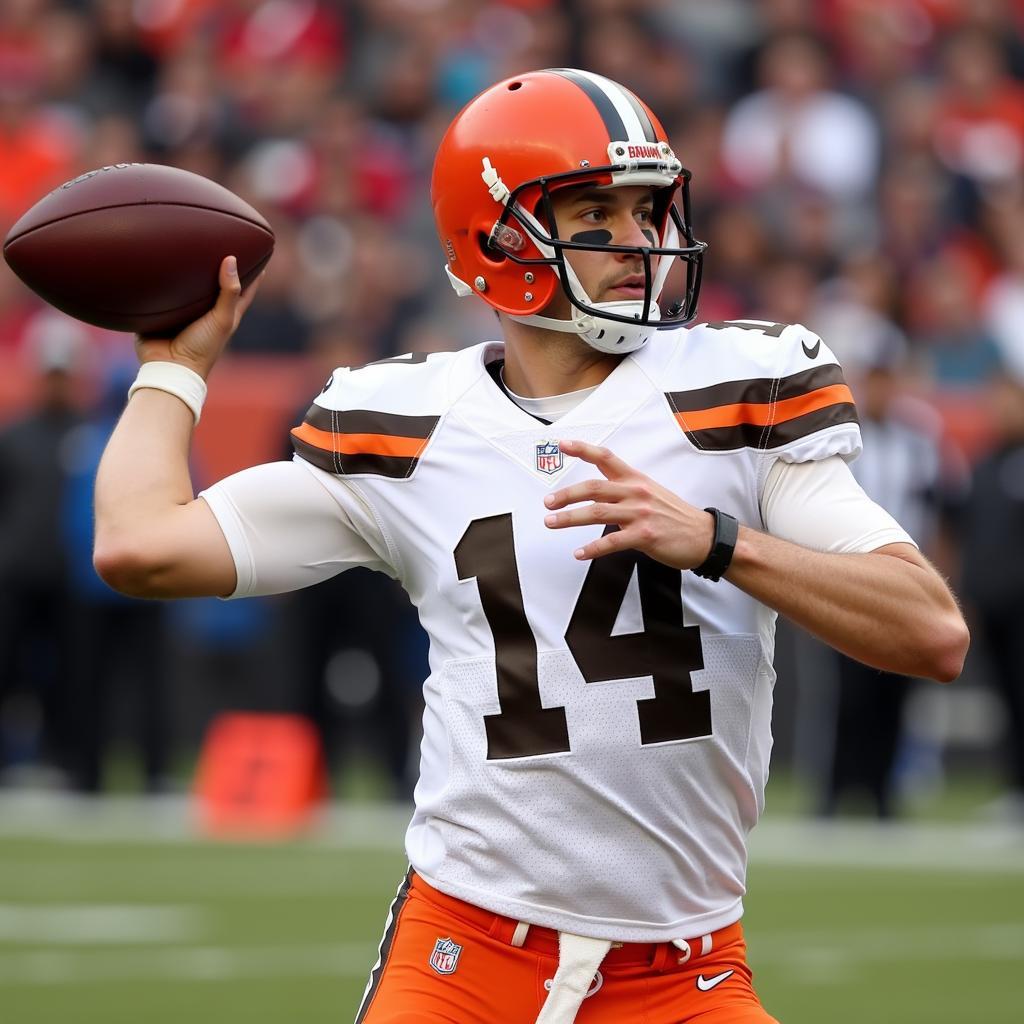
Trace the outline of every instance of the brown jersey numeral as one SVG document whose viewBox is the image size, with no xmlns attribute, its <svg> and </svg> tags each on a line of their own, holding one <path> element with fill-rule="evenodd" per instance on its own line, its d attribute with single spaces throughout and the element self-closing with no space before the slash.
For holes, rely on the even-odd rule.
<svg viewBox="0 0 1024 1024">
<path fill-rule="evenodd" d="M 693 690 L 690 672 L 704 668 L 699 628 L 683 624 L 681 573 L 636 551 L 622 551 L 591 561 L 564 639 L 587 683 L 651 675 L 656 696 L 637 701 L 642 744 L 652 744 L 712 735 L 710 693 Z M 472 521 L 455 549 L 455 563 L 461 581 L 476 577 L 484 614 L 494 638 L 499 714 L 484 716 L 489 761 L 571 750 L 564 706 L 545 708 L 540 703 L 536 641 L 525 613 L 515 552 L 512 516 L 508 513 Z M 640 633 L 611 635 L 635 569 L 645 630 Z"/>
<path fill-rule="evenodd" d="M 483 610 L 494 640 L 498 696 L 501 709 L 499 714 L 484 716 L 488 745 L 488 760 L 570 751 L 570 747 L 564 707 L 543 708 L 540 701 L 536 642 L 525 613 L 515 553 L 512 516 L 507 513 L 472 521 L 455 549 L 455 561 L 460 580 L 476 577 Z"/>
</svg>

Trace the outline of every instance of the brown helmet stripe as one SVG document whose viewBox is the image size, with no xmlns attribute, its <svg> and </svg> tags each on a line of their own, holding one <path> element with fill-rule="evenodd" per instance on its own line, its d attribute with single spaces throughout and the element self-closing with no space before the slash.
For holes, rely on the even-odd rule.
<svg viewBox="0 0 1024 1024">
<path fill-rule="evenodd" d="M 609 134 L 609 142 L 616 141 L 624 141 L 629 137 L 622 119 L 614 104 L 607 94 L 595 83 L 588 78 L 573 69 L 549 69 L 551 73 L 556 74 L 570 81 L 584 92 L 593 103 L 601 117 Z"/>
</svg>

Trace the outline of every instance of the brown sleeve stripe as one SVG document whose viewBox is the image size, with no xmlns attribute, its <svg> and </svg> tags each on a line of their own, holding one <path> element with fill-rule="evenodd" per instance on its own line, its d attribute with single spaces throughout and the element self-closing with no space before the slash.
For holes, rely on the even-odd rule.
<svg viewBox="0 0 1024 1024">
<path fill-rule="evenodd" d="M 747 447 L 764 449 L 778 447 L 830 426 L 858 421 L 853 396 L 844 381 L 839 365 L 829 364 L 776 380 L 770 378 L 729 382 L 687 392 L 669 393 L 666 397 L 680 426 L 694 445 L 704 450 L 721 451 Z"/>
<path fill-rule="evenodd" d="M 350 454 L 331 451 L 316 447 L 304 441 L 292 431 L 292 441 L 295 452 L 313 465 L 329 473 L 340 475 L 366 474 L 400 479 L 409 477 L 418 462 L 417 458 L 402 457 L 368 454 Z"/>
<path fill-rule="evenodd" d="M 764 378 L 730 381 L 698 389 L 670 393 L 666 396 L 676 413 L 710 409 L 719 406 L 743 404 L 762 404 L 798 396 L 814 390 L 836 384 L 846 384 L 839 364 L 830 363 L 778 379 Z"/>
<path fill-rule="evenodd" d="M 352 434 L 374 434 L 427 439 L 438 422 L 437 416 L 413 416 L 367 410 L 331 410 L 314 403 L 304 417 L 304 422 L 322 431 Z"/>
<path fill-rule="evenodd" d="M 292 430 L 292 435 L 314 447 L 340 454 L 362 454 L 418 458 L 429 438 L 405 437 L 374 433 L 346 433 L 321 430 L 305 422 Z"/>
<path fill-rule="evenodd" d="M 855 407 L 845 403 L 832 405 L 773 426 L 770 431 L 761 425 L 745 423 L 734 426 L 713 428 L 692 432 L 686 430 L 686 435 L 695 446 L 705 451 L 730 451 L 743 448 L 772 449 L 785 445 L 823 429 L 844 423 L 858 423 Z"/>
<path fill-rule="evenodd" d="M 769 403 L 744 403 L 675 414 L 683 429 L 690 431 L 736 426 L 744 423 L 763 427 L 771 423 L 780 423 L 837 403 L 853 404 L 853 396 L 846 384 L 834 384 L 803 395 Z"/>
<path fill-rule="evenodd" d="M 303 423 L 291 431 L 293 447 L 299 455 L 322 470 L 336 474 L 367 474 L 402 479 L 411 475 L 440 417 L 409 416 L 364 410 L 332 411 L 315 404 L 307 413 Z"/>
</svg>

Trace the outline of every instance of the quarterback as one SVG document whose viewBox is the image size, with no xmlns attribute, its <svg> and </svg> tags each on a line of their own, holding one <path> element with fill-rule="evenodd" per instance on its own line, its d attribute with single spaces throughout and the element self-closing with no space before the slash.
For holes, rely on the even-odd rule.
<svg viewBox="0 0 1024 1024">
<path fill-rule="evenodd" d="M 138 339 L 140 373 L 97 475 L 95 562 L 104 580 L 130 594 L 155 597 L 268 594 L 308 586 L 355 565 L 370 566 L 402 582 L 430 640 L 420 775 L 406 844 L 410 870 L 399 888 L 356 1021 L 360 1024 L 552 1024 L 576 1020 L 584 1024 L 764 1024 L 772 1021 L 753 990 L 742 931 L 747 836 L 762 808 L 771 743 L 774 625 L 779 612 L 851 657 L 885 670 L 949 682 L 961 669 L 969 638 L 954 597 L 902 528 L 859 489 L 847 466 L 861 446 L 856 411 L 840 367 L 822 340 L 801 326 L 748 321 L 688 325 L 695 317 L 704 248 L 690 225 L 689 176 L 647 105 L 617 83 L 581 70 L 553 69 L 517 76 L 484 91 L 455 118 L 436 154 L 431 195 L 449 284 L 495 309 L 501 338 L 452 353 L 406 356 L 335 371 L 293 434 L 295 460 L 253 467 L 194 496 L 188 470 L 189 445 L 209 374 L 253 295 L 242 296 L 231 256 L 223 264 L 216 307 L 173 339 Z"/>
</svg>

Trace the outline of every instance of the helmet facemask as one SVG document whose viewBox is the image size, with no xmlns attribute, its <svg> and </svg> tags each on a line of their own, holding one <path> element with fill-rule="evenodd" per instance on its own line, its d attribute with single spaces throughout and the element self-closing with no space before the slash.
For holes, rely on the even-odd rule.
<svg viewBox="0 0 1024 1024">
<path fill-rule="evenodd" d="M 570 303 L 571 319 L 563 320 L 537 314 L 509 315 L 518 322 L 576 334 L 598 351 L 623 354 L 641 348 L 654 330 L 678 327 L 695 316 L 705 243 L 695 240 L 690 225 L 689 172 L 676 165 L 667 181 L 664 162 L 645 168 L 634 162 L 585 169 L 533 179 L 509 191 L 499 188 L 501 181 L 486 160 L 484 174 L 494 198 L 504 206 L 486 242 L 488 248 L 523 266 L 551 267 Z M 564 188 L 589 184 L 605 187 L 650 185 L 655 195 L 655 223 L 659 231 L 658 246 L 628 246 L 575 241 L 559 237 L 552 195 Z M 644 299 L 596 302 L 588 296 L 565 254 L 574 251 L 637 255 L 643 267 Z M 666 280 L 677 258 L 686 264 L 686 292 L 664 315 L 658 301 Z M 540 257 L 522 255 L 528 247 L 520 227 L 528 234 Z M 542 216 L 550 231 L 528 207 L 523 196 L 528 196 L 535 211 Z"/>
</svg>

